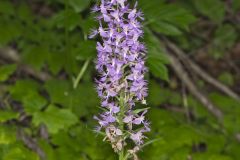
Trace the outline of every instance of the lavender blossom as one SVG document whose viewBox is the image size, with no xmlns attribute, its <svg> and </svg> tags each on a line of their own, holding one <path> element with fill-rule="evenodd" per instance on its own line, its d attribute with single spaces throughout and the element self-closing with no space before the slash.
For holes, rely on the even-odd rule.
<svg viewBox="0 0 240 160">
<path fill-rule="evenodd" d="M 145 119 L 146 109 L 137 110 L 134 106 L 138 103 L 146 104 L 145 98 L 147 95 L 147 83 L 144 79 L 144 75 L 147 70 L 145 66 L 145 56 L 146 50 L 144 44 L 138 40 L 143 36 L 142 26 L 138 20 L 143 20 L 143 14 L 136 9 L 137 3 L 134 6 L 132 10 L 126 0 L 101 0 L 101 3 L 93 8 L 93 12 L 101 13 L 96 17 L 100 25 L 97 30 L 93 30 L 91 35 L 88 37 L 92 38 L 98 34 L 100 35 L 102 42 L 97 42 L 97 48 L 98 54 L 97 59 L 96 68 L 100 75 L 97 79 L 97 92 L 102 101 L 102 106 L 106 112 L 94 117 L 99 122 L 98 131 L 103 130 L 106 135 L 105 140 L 110 141 L 114 151 L 120 155 L 120 159 L 124 159 L 132 157 L 136 159 L 136 153 L 144 142 L 143 139 L 146 138 L 143 133 L 150 131 L 149 124 Z M 132 148 L 126 142 L 127 139 L 131 139 L 136 146 Z M 127 157 L 124 155 L 130 155 Z"/>
</svg>

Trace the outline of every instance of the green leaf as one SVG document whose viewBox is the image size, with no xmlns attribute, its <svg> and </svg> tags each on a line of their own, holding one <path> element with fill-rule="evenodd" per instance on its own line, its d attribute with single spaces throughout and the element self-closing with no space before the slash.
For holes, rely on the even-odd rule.
<svg viewBox="0 0 240 160">
<path fill-rule="evenodd" d="M 177 125 L 177 122 L 171 114 L 171 113 L 165 110 L 155 108 L 151 108 L 153 109 L 150 109 L 148 114 L 149 116 L 149 118 L 152 123 L 152 125 L 153 129 L 158 130 L 156 131 L 161 130 L 166 126 L 173 126 Z M 158 118 L 161 117 L 161 119 Z"/>
<path fill-rule="evenodd" d="M 236 100 L 226 96 L 221 95 L 217 93 L 213 93 L 209 95 L 211 96 L 210 97 L 213 102 L 225 113 L 223 121 L 224 122 L 224 126 L 227 130 L 231 134 L 240 132 L 240 116 L 239 118 L 240 112 L 240 101 Z"/>
<path fill-rule="evenodd" d="M 87 36 L 88 38 L 88 34 L 89 35 L 91 30 L 95 28 L 97 28 L 98 24 L 93 15 L 92 13 L 91 15 L 87 17 L 87 18 L 82 21 L 80 25 L 84 32 L 86 38 Z"/>
<path fill-rule="evenodd" d="M 233 160 L 232 158 L 226 155 L 217 154 L 211 153 L 200 153 L 198 154 L 194 154 L 193 158 L 195 159 L 193 160 L 201 160 L 205 159 L 212 160 Z"/>
<path fill-rule="evenodd" d="M 221 74 L 218 78 L 221 82 L 229 86 L 235 85 L 234 84 L 234 77 L 231 73 L 227 72 L 225 72 Z"/>
<path fill-rule="evenodd" d="M 32 151 L 31 151 L 25 147 L 21 144 L 20 143 L 16 143 L 11 145 L 6 149 L 5 148 L 4 155 L 3 153 L 2 158 L 0 157 L 3 160 L 40 160 L 40 159 L 37 154 Z"/>
<path fill-rule="evenodd" d="M 34 69 L 38 70 L 42 70 L 41 69 L 45 64 L 46 63 L 50 53 L 48 48 L 45 46 L 33 46 L 26 48 L 26 50 L 24 51 L 23 58 L 24 62 L 34 67 Z"/>
<path fill-rule="evenodd" d="M 149 109 L 151 107 L 147 107 L 146 108 L 136 109 L 132 111 L 134 112 L 132 113 L 137 114 L 141 112 Z"/>
<path fill-rule="evenodd" d="M 170 155 L 171 159 L 171 160 L 175 160 L 184 159 L 182 160 L 187 159 L 188 159 L 189 155 L 189 150 L 191 150 L 187 147 L 181 147 L 181 148 L 173 152 L 174 153 Z"/>
<path fill-rule="evenodd" d="M 226 154 L 227 153 L 232 156 L 234 160 L 238 159 L 240 155 L 240 153 L 238 152 L 240 149 L 240 147 L 239 142 L 238 142 L 235 140 L 231 141 L 226 147 L 225 145 L 226 149 L 225 147 Z"/>
<path fill-rule="evenodd" d="M 75 113 L 79 116 L 89 115 L 90 117 L 88 118 L 92 119 L 92 115 L 97 112 L 96 107 L 97 106 L 98 106 L 100 101 L 98 97 L 97 93 L 94 86 L 94 83 L 80 83 L 80 85 L 71 93 L 73 101 L 72 100 L 72 104 L 73 112 Z M 86 98 L 87 97 L 89 98 Z"/>
<path fill-rule="evenodd" d="M 208 17 L 212 20 L 217 23 L 221 23 L 223 21 L 225 14 L 225 7 L 224 2 L 223 2 L 219 0 L 195 0 L 194 2 L 195 6 L 199 12 Z"/>
<path fill-rule="evenodd" d="M 153 73 L 153 75 L 164 80 L 168 81 L 168 71 L 165 65 L 166 64 L 169 62 L 165 55 L 160 43 L 156 37 L 148 30 L 146 28 L 145 32 L 146 34 L 144 38 L 148 49 L 148 53 L 147 65 L 149 68 L 151 73 Z"/>
<path fill-rule="evenodd" d="M 55 79 L 57 80 L 50 80 L 45 83 L 44 87 L 47 91 L 50 96 L 52 104 L 53 103 L 55 103 L 63 105 L 65 107 L 69 107 L 67 106 L 71 103 L 70 102 L 68 99 L 70 91 L 71 84 L 67 81 L 63 80 L 59 80 Z"/>
<path fill-rule="evenodd" d="M 39 145 L 44 152 L 46 156 L 46 159 L 49 160 L 57 160 L 56 155 L 57 154 L 55 150 L 52 146 L 52 145 L 48 143 L 48 142 L 44 140 L 40 140 L 39 143 Z"/>
<path fill-rule="evenodd" d="M 51 134 L 55 134 L 59 132 L 60 130 L 65 129 L 77 123 L 78 121 L 78 119 L 70 110 L 66 109 L 60 109 L 53 105 L 49 105 L 46 111 L 33 113 L 35 114 L 33 116 L 33 121 L 32 121 L 34 125 L 38 126 L 43 123 L 44 124 L 47 126 L 48 130 Z"/>
<path fill-rule="evenodd" d="M 164 64 L 168 64 L 169 62 L 168 58 L 165 55 L 164 47 L 162 47 L 161 43 L 157 38 L 149 29 L 145 29 L 145 34 L 144 38 L 148 51 L 148 57 L 151 58 L 156 59 L 160 62 Z"/>
<path fill-rule="evenodd" d="M 34 15 L 31 10 L 30 5 L 29 5 L 25 2 L 21 3 L 19 3 L 19 5 L 16 10 L 17 12 L 17 17 L 21 20 L 27 23 L 31 23 L 34 18 Z"/>
<path fill-rule="evenodd" d="M 78 55 L 77 56 L 77 59 L 85 60 L 91 58 L 95 57 L 96 55 L 96 42 L 87 40 L 88 41 L 83 41 L 79 43 L 79 47 L 73 49 L 74 54 Z"/>
<path fill-rule="evenodd" d="M 25 96 L 34 92 L 38 92 L 36 91 L 40 88 L 39 87 L 38 83 L 32 80 L 18 80 L 14 85 L 9 88 L 9 91 L 14 100 L 22 101 L 22 100 Z"/>
<path fill-rule="evenodd" d="M 232 25 L 226 24 L 221 26 L 216 30 L 214 40 L 213 42 L 216 47 L 219 47 L 224 49 L 227 48 L 231 48 L 234 44 L 238 36 L 237 36 L 235 28 Z"/>
<path fill-rule="evenodd" d="M 79 26 L 82 20 L 82 19 L 81 15 L 77 13 L 72 10 L 64 10 L 56 14 L 52 17 L 51 24 L 53 26 L 57 26 L 59 28 L 66 28 L 70 31 L 74 30 L 77 26 Z"/>
<path fill-rule="evenodd" d="M 0 123 L 1 123 L 5 122 L 9 120 L 16 119 L 19 117 L 19 113 L 11 111 L 4 111 L 0 110 Z"/>
<path fill-rule="evenodd" d="M 96 160 L 116 160 L 117 158 L 117 154 L 114 154 L 110 145 L 102 142 L 103 137 L 99 135 L 100 136 L 96 136 L 96 132 L 95 134 L 92 130 L 92 128 L 89 128 L 84 125 L 80 125 L 70 129 L 68 135 L 71 135 L 70 138 L 78 143 L 74 143 L 73 148 L 76 144 L 79 147 L 75 147 L 81 149 L 78 151 L 85 154 L 83 155 L 81 156 L 83 157 L 89 157 L 89 159 Z M 69 143 L 70 142 L 66 142 L 62 141 L 63 142 L 62 144 L 59 140 L 58 143 L 61 144 L 64 148 L 64 144 L 66 144 L 67 148 L 72 148 L 68 147 Z M 66 153 L 61 152 L 63 156 L 67 156 Z M 66 160 L 63 158 L 59 160 Z M 58 157 L 61 158 L 61 156 Z M 70 144 L 71 146 L 71 141 Z"/>
<path fill-rule="evenodd" d="M 23 100 L 22 100 L 25 112 L 31 114 L 32 114 L 41 110 L 47 103 L 46 99 L 41 96 L 36 92 L 32 92 L 24 96 Z"/>
<path fill-rule="evenodd" d="M 149 104 L 149 105 L 158 106 L 165 102 L 169 95 L 170 94 L 168 94 L 165 92 L 163 92 L 163 88 L 154 81 L 152 80 L 150 80 L 149 83 L 148 88 L 149 86 L 149 97 L 148 95 L 147 100 Z"/>
<path fill-rule="evenodd" d="M 14 8 L 11 2 L 6 0 L 2 0 L 1 2 L 0 0 L 0 12 L 1 14 L 12 15 L 14 14 Z"/>
<path fill-rule="evenodd" d="M 149 84 L 149 92 L 148 101 L 151 106 L 159 106 L 163 104 L 170 104 L 178 106 L 181 106 L 182 104 L 182 98 L 180 94 L 176 92 L 172 91 L 171 90 L 166 88 L 162 88 L 160 84 L 158 84 L 154 81 L 150 81 Z"/>
<path fill-rule="evenodd" d="M 69 136 L 69 132 L 68 131 L 66 132 L 60 132 L 53 137 L 51 142 L 56 145 L 60 147 L 62 147 L 66 146 L 66 147 L 76 151 L 82 148 L 80 146 L 77 142 L 76 144 L 76 141 L 75 136 Z"/>
<path fill-rule="evenodd" d="M 233 8 L 235 12 L 239 11 L 240 7 L 240 1 L 238 0 L 233 0 L 232 5 Z"/>
<path fill-rule="evenodd" d="M 151 23 L 150 27 L 155 31 L 159 33 L 163 33 L 163 34 L 175 36 L 177 35 L 181 35 L 182 33 L 177 27 L 171 24 L 164 22 L 159 21 L 157 22 Z"/>
<path fill-rule="evenodd" d="M 13 99 L 18 101 L 22 103 L 24 107 L 24 111 L 30 115 L 40 110 L 47 104 L 47 100 L 38 93 L 39 86 L 35 81 L 31 80 L 18 80 L 15 85 L 11 86 L 9 90 L 11 95 Z"/>
<path fill-rule="evenodd" d="M 0 19 L 0 28 L 5 28 L 0 30 L 0 46 L 3 45 L 5 45 L 13 41 L 14 40 L 15 40 L 21 35 L 22 31 L 22 27 L 19 22 L 15 22 L 13 19 L 12 21 L 8 20 L 4 21 L 3 19 Z"/>
<path fill-rule="evenodd" d="M 233 110 L 235 114 L 236 113 L 239 113 L 240 115 L 240 101 L 227 96 L 222 95 L 219 93 L 212 93 L 209 95 L 212 101 L 219 107 L 225 112 L 223 113 L 227 113 L 231 114 Z"/>
<path fill-rule="evenodd" d="M 9 126 L 0 125 L 0 145 L 7 145 L 15 142 L 16 140 L 16 130 L 13 128 Z"/>
<path fill-rule="evenodd" d="M 178 27 L 187 31 L 188 31 L 189 27 L 189 25 L 195 22 L 196 20 L 196 19 L 192 13 L 188 10 L 176 4 L 167 4 L 162 6 L 164 8 L 159 9 L 158 14 L 158 16 L 159 20 L 166 21 L 177 26 Z"/>
<path fill-rule="evenodd" d="M 16 69 L 16 65 L 14 64 L 10 64 L 12 65 L 5 65 L 0 67 L 0 83 L 2 80 L 2 82 L 7 80 L 10 76 L 10 75 L 14 73 Z"/>
<path fill-rule="evenodd" d="M 90 0 L 69 0 L 69 4 L 75 11 L 76 12 L 78 13 L 83 11 L 84 10 L 89 6 L 90 2 Z"/>
<path fill-rule="evenodd" d="M 55 75 L 59 73 L 61 70 L 62 69 L 63 69 L 65 62 L 66 64 L 65 54 L 62 52 L 58 52 L 60 53 L 52 53 L 49 55 L 48 62 L 47 62 L 49 66 L 49 70 Z"/>
<path fill-rule="evenodd" d="M 169 30 L 172 31 L 172 36 L 173 34 L 173 32 L 178 33 L 177 29 L 178 27 L 185 30 L 188 30 L 188 26 L 192 23 L 195 22 L 195 18 L 191 12 L 178 5 L 174 4 L 166 4 L 162 2 L 164 1 L 154 0 L 149 1 L 147 0 L 139 0 L 140 6 L 145 14 L 147 19 L 147 23 L 160 23 L 162 26 L 160 27 L 164 28 L 165 32 L 166 32 L 168 26 L 168 33 L 169 35 Z M 163 26 L 163 22 L 164 23 L 168 23 L 168 24 L 164 24 L 167 26 Z M 171 24 L 174 26 L 171 26 L 171 28 L 169 24 Z"/>
<path fill-rule="evenodd" d="M 82 116 L 84 115 L 93 113 L 95 110 L 96 112 L 95 107 L 99 104 L 99 100 L 96 92 L 94 89 L 94 84 L 92 83 L 80 83 L 76 89 L 73 89 L 72 84 L 67 81 L 63 80 L 51 80 L 46 82 L 45 87 L 49 94 L 51 99 L 51 103 L 55 103 L 60 105 L 66 108 L 72 108 L 72 111 L 78 115 L 78 116 Z M 91 99 L 91 101 L 88 100 Z"/>
<path fill-rule="evenodd" d="M 149 57 L 147 61 L 148 66 L 151 72 L 155 76 L 166 81 L 169 81 L 168 72 L 168 70 L 166 66 L 162 63 L 160 63 L 157 59 L 153 58 L 151 58 Z"/>
</svg>

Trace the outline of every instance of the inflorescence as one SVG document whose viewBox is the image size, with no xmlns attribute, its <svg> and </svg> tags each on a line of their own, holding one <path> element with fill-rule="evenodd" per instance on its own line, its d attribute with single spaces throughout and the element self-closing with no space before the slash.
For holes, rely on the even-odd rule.
<svg viewBox="0 0 240 160">
<path fill-rule="evenodd" d="M 138 109 L 135 107 L 137 103 L 147 104 L 145 98 L 147 95 L 147 83 L 144 79 L 144 75 L 147 71 L 145 65 L 146 49 L 143 43 L 138 40 L 144 35 L 140 21 L 144 20 L 142 12 L 141 12 L 136 9 L 137 3 L 130 8 L 131 5 L 125 0 L 101 0 L 101 2 L 93 8 L 93 12 L 99 13 L 97 17 L 96 17 L 100 24 L 98 29 L 92 31 L 90 38 L 100 35 L 101 39 L 101 42 L 97 42 L 97 49 L 98 53 L 97 57 L 96 68 L 100 76 L 96 79 L 98 95 L 101 99 L 101 105 L 104 111 L 102 114 L 93 117 L 98 121 L 99 125 L 96 130 L 99 132 L 104 131 L 105 139 L 110 142 L 114 151 L 120 154 L 128 155 L 136 158 L 136 152 L 139 151 L 144 142 L 143 139 L 146 138 L 143 133 L 150 131 L 149 122 L 144 119 L 148 108 Z M 131 145 L 130 141 L 135 142 Z"/>
</svg>

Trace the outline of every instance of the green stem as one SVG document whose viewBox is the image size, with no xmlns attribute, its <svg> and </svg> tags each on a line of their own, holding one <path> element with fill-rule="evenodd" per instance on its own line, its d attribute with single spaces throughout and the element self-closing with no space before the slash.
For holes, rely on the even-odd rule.
<svg viewBox="0 0 240 160">
<path fill-rule="evenodd" d="M 124 155 L 124 150 L 122 150 L 119 154 L 119 160 L 125 160 Z"/>
<path fill-rule="evenodd" d="M 124 130 L 124 125 L 123 121 L 125 109 L 124 98 L 123 94 L 121 94 L 120 99 L 120 113 L 118 118 L 119 120 L 119 126 L 122 131 Z M 124 145 L 120 153 L 119 154 L 119 160 L 125 160 L 124 151 Z M 124 137 L 121 138 L 124 139 Z"/>
<path fill-rule="evenodd" d="M 84 64 L 77 77 L 74 81 L 73 88 L 76 89 L 81 79 L 87 68 L 89 64 L 90 60 L 88 60 L 90 59 L 86 60 Z"/>
<path fill-rule="evenodd" d="M 130 153 L 128 152 L 123 159 L 124 160 L 128 160 L 130 155 Z"/>
</svg>

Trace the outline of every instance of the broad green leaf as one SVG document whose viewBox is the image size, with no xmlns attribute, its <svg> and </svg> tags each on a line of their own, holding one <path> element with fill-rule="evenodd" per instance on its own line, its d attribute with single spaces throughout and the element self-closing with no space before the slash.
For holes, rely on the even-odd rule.
<svg viewBox="0 0 240 160">
<path fill-rule="evenodd" d="M 236 31 L 234 27 L 232 25 L 226 24 L 227 25 L 223 25 L 218 28 L 215 33 L 214 42 L 213 42 L 216 47 L 225 48 L 231 48 L 234 44 L 235 40 L 236 42 L 237 36 Z"/>
<path fill-rule="evenodd" d="M 10 75 L 14 73 L 16 69 L 16 65 L 14 64 L 10 64 L 12 65 L 5 65 L 0 67 L 0 83 L 2 81 L 6 81 L 9 77 Z"/>
<path fill-rule="evenodd" d="M 217 153 L 213 154 L 215 153 L 201 153 L 197 154 L 194 154 L 193 156 L 194 160 L 201 160 L 205 159 L 212 160 L 233 160 L 230 156 L 219 154 L 215 154 Z"/>
<path fill-rule="evenodd" d="M 15 85 L 11 86 L 9 90 L 11 95 L 13 99 L 18 101 L 22 103 L 24 108 L 24 111 L 29 114 L 33 114 L 33 113 L 38 111 L 42 109 L 47 103 L 46 99 L 41 96 L 40 95 L 38 91 L 39 87 L 38 83 L 32 80 L 18 80 Z"/>
<path fill-rule="evenodd" d="M 213 21 L 217 23 L 219 23 L 223 21 L 225 14 L 225 6 L 223 1 L 217 0 L 195 0 L 194 2 L 195 6 L 199 12 L 208 17 Z"/>
<path fill-rule="evenodd" d="M 48 142 L 44 140 L 40 140 L 38 143 L 41 148 L 44 152 L 46 156 L 46 159 L 49 160 L 57 160 L 56 156 L 57 154 L 55 150 L 52 146 L 52 145 L 48 143 Z"/>
<path fill-rule="evenodd" d="M 160 41 L 148 30 L 145 31 L 146 34 L 144 38 L 148 49 L 148 54 L 147 65 L 149 68 L 151 73 L 155 74 L 153 75 L 164 80 L 168 81 L 168 71 L 165 65 L 166 64 L 168 63 L 168 60 L 164 54 L 164 52 L 162 48 L 161 47 Z"/>
<path fill-rule="evenodd" d="M 21 4 L 20 2 L 17 8 L 16 9 L 16 13 L 18 14 L 16 14 L 19 20 L 23 21 L 28 24 L 32 24 L 33 19 L 35 18 L 33 13 L 32 12 L 30 5 L 29 5 L 25 2 L 23 1 Z"/>
<path fill-rule="evenodd" d="M 225 127 L 231 135 L 232 134 L 239 133 L 240 131 L 240 126 L 239 128 L 240 124 L 240 119 L 237 114 L 234 116 L 230 114 L 228 114 L 224 116 L 224 125 Z"/>
<path fill-rule="evenodd" d="M 21 101 L 25 96 L 34 92 L 35 93 L 37 92 L 39 88 L 39 84 L 35 81 L 31 80 L 18 80 L 16 83 L 9 88 L 9 91 L 13 99 L 16 100 Z"/>
<path fill-rule="evenodd" d="M 37 154 L 32 151 L 31 151 L 25 147 L 21 144 L 19 143 L 17 143 L 12 145 L 7 148 L 2 156 L 2 160 L 40 160 L 40 159 Z"/>
<path fill-rule="evenodd" d="M 44 87 L 47 91 L 51 99 L 51 102 L 54 103 L 60 104 L 64 106 L 65 107 L 70 107 L 67 105 L 70 105 L 70 101 L 68 99 L 70 92 L 71 85 L 68 81 L 62 80 L 50 80 L 45 83 Z"/>
<path fill-rule="evenodd" d="M 240 150 L 240 148 L 239 141 L 238 143 L 235 139 L 232 141 L 227 145 L 226 144 L 225 152 L 232 156 L 234 160 L 239 158 L 240 154 L 238 151 Z"/>
<path fill-rule="evenodd" d="M 14 13 L 14 9 L 13 5 L 10 1 L 6 0 L 1 0 L 0 3 L 0 14 L 13 15 Z"/>
<path fill-rule="evenodd" d="M 153 33 L 148 29 L 146 29 L 145 32 L 144 40 L 146 44 L 148 51 L 148 57 L 151 58 L 158 60 L 160 63 L 167 64 L 169 63 L 169 61 L 167 57 L 165 55 L 164 46 L 163 48 L 161 43 Z"/>
<path fill-rule="evenodd" d="M 214 92 L 209 95 L 212 101 L 226 113 L 227 113 L 231 114 L 232 112 L 233 110 L 234 112 L 235 113 L 240 113 L 240 101 L 234 99 L 227 96 L 223 95 L 219 93 Z"/>
<path fill-rule="evenodd" d="M 41 96 L 36 92 L 31 92 L 33 93 L 30 93 L 24 96 L 24 98 L 22 100 L 25 112 L 29 114 L 32 114 L 41 110 L 47 103 L 46 99 Z"/>
<path fill-rule="evenodd" d="M 62 52 L 58 52 L 60 53 L 52 53 L 49 55 L 48 62 L 47 62 L 49 66 L 49 70 L 55 75 L 59 73 L 61 70 L 62 69 L 63 69 L 65 62 L 66 64 L 65 54 Z"/>
<path fill-rule="evenodd" d="M 182 159 L 185 160 L 186 159 L 187 160 L 189 156 L 189 154 L 190 148 L 188 147 L 181 147 L 180 149 L 173 151 L 173 152 L 170 157 L 171 157 L 171 160 L 178 160 Z"/>
<path fill-rule="evenodd" d="M 0 123 L 1 123 L 5 122 L 9 120 L 16 119 L 19 117 L 19 113 L 11 111 L 0 110 Z"/>
<path fill-rule="evenodd" d="M 84 10 L 89 6 L 90 2 L 90 0 L 69 0 L 69 3 L 70 5 L 75 11 L 76 12 L 78 13 L 83 11 Z"/>
<path fill-rule="evenodd" d="M 95 160 L 99 159 L 106 160 L 113 160 L 117 159 L 117 154 L 115 154 L 112 150 L 111 146 L 109 144 L 105 143 L 102 141 L 103 137 L 101 136 L 96 136 L 92 129 L 83 124 L 70 129 L 70 134 L 72 139 L 78 142 L 78 145 L 81 150 L 79 150 L 83 153 L 85 153 L 85 155 L 91 159 Z M 77 136 L 80 135 L 81 135 L 81 137 Z M 81 158 L 84 158 L 84 154 L 83 157 Z M 65 159 L 60 159 L 63 160 Z"/>
<path fill-rule="evenodd" d="M 82 19 L 81 15 L 77 13 L 72 10 L 64 10 L 62 11 L 57 14 L 55 14 L 52 18 L 51 25 L 53 26 L 57 26 L 59 28 L 66 28 L 70 31 L 74 30 L 75 28 L 81 24 Z"/>
<path fill-rule="evenodd" d="M 96 43 L 93 41 L 92 41 L 86 40 L 88 41 L 83 41 L 79 43 L 79 46 L 74 49 L 74 50 L 72 51 L 76 53 L 73 53 L 77 55 L 77 59 L 85 60 L 91 58 L 95 57 L 96 55 Z"/>
<path fill-rule="evenodd" d="M 211 152 L 212 153 L 220 153 L 224 147 L 226 143 L 226 139 L 225 139 L 224 135 L 220 134 L 217 134 L 213 132 L 213 134 L 210 130 L 208 133 L 206 127 L 205 130 L 206 128 L 204 135 L 205 133 L 204 140 L 201 141 L 204 141 L 206 143 L 207 147 L 207 151 Z"/>
<path fill-rule="evenodd" d="M 187 31 L 188 31 L 189 27 L 189 25 L 195 22 L 196 20 L 196 19 L 192 13 L 188 10 L 184 8 L 174 4 L 169 4 L 171 5 L 164 5 L 158 12 L 158 17 L 155 17 L 159 19 L 159 20 L 166 21 L 179 27 Z"/>
<path fill-rule="evenodd" d="M 163 33 L 163 34 L 176 36 L 177 35 L 181 35 L 182 33 L 178 28 L 171 24 L 164 22 L 158 21 L 160 22 L 157 22 L 151 23 L 150 27 L 155 31 L 159 33 Z"/>
<path fill-rule="evenodd" d="M 33 46 L 28 48 L 24 51 L 24 53 L 23 58 L 24 62 L 30 65 L 35 69 L 37 70 L 41 70 L 41 69 L 45 64 L 46 63 L 50 53 L 48 48 L 45 46 Z"/>
<path fill-rule="evenodd" d="M 163 1 L 155 0 L 147 1 L 149 0 L 140 0 L 139 2 L 140 4 L 140 8 L 142 8 L 144 13 L 145 13 L 147 19 L 147 23 L 167 23 L 175 25 L 168 29 L 171 30 L 172 30 L 172 34 L 174 30 L 175 34 L 177 31 L 177 27 L 179 27 L 183 29 L 188 30 L 188 26 L 192 23 L 195 22 L 195 18 L 191 12 L 185 9 L 184 8 L 174 4 L 164 4 Z M 166 26 L 161 26 L 166 28 L 164 29 L 166 30 L 167 29 Z M 174 29 L 172 28 L 175 27 Z"/>
<path fill-rule="evenodd" d="M 169 112 L 165 110 L 155 108 L 151 108 L 153 109 L 150 109 L 149 113 L 148 113 L 150 121 L 155 123 L 152 123 L 152 127 L 156 130 L 161 130 L 164 126 L 168 126 L 177 125 L 177 122 L 173 117 L 170 112 Z M 161 119 L 158 118 L 161 117 Z"/>
<path fill-rule="evenodd" d="M 236 100 L 226 96 L 221 95 L 217 93 L 212 93 L 210 96 L 211 99 L 219 108 L 220 106 L 221 110 L 225 113 L 224 120 L 223 118 L 224 125 L 228 132 L 230 132 L 230 134 L 232 134 L 240 132 L 240 116 L 239 118 L 240 112 L 240 101 Z"/>
<path fill-rule="evenodd" d="M 33 121 L 32 121 L 34 125 L 39 126 L 40 124 L 44 124 L 47 126 L 48 130 L 51 134 L 55 134 L 59 132 L 60 130 L 65 129 L 77 123 L 78 121 L 78 119 L 75 114 L 73 114 L 70 110 L 66 109 L 60 109 L 53 105 L 49 105 L 47 109 L 46 110 L 42 112 L 38 112 L 34 113 L 33 117 Z"/>
<path fill-rule="evenodd" d="M 94 89 L 94 84 L 92 83 L 85 83 L 81 84 L 74 90 L 72 86 L 72 84 L 67 81 L 63 80 L 51 80 L 46 82 L 45 87 L 49 94 L 51 99 L 51 102 L 54 103 L 58 104 L 66 108 L 72 108 L 73 112 L 77 114 L 78 116 L 82 116 L 94 112 L 96 107 L 99 103 L 100 99 L 99 101 L 96 91 Z"/>
<path fill-rule="evenodd" d="M 93 15 L 92 13 L 91 15 L 87 17 L 87 18 L 82 21 L 80 25 L 83 30 L 85 38 L 88 37 L 89 33 L 90 35 L 91 30 L 97 28 L 98 24 Z"/>
<path fill-rule="evenodd" d="M 95 114 L 97 111 L 96 109 L 99 104 L 100 100 L 98 97 L 97 93 L 94 86 L 94 83 L 81 83 L 78 87 L 77 89 L 72 92 L 73 104 L 73 112 L 77 114 L 79 116 L 84 116 L 88 115 L 91 117 L 87 117 L 91 119 L 92 119 L 91 115 Z M 86 98 L 87 97 L 89 98 Z"/>
<path fill-rule="evenodd" d="M 0 125 L 0 145 L 7 145 L 15 142 L 16 140 L 16 130 L 12 127 L 8 126 Z"/>
<path fill-rule="evenodd" d="M 22 31 L 22 26 L 18 23 L 13 20 L 14 21 L 7 20 L 9 21 L 5 21 L 1 19 L 0 20 L 0 28 L 4 28 L 5 29 L 0 29 L 0 46 L 3 45 L 5 45 L 15 40 L 21 35 Z"/>
<path fill-rule="evenodd" d="M 152 81 L 149 81 L 149 86 L 148 84 L 149 90 L 149 96 L 147 98 L 147 102 L 150 104 L 148 105 L 159 106 L 167 100 L 169 96 L 169 93 L 163 92 L 163 88 L 154 81 L 150 80 Z"/>
<path fill-rule="evenodd" d="M 61 160 L 70 159 L 74 160 L 78 160 L 81 156 L 82 158 L 82 151 L 84 147 L 83 146 L 85 140 L 79 141 L 79 140 L 76 135 L 73 135 L 68 132 L 59 132 L 59 133 L 55 135 L 52 139 L 51 143 L 58 146 L 58 149 L 54 152 L 56 152 L 56 159 Z M 81 132 L 80 134 L 82 135 Z"/>
<path fill-rule="evenodd" d="M 156 59 L 152 58 L 148 58 L 147 63 L 150 70 L 153 75 L 157 77 L 166 81 L 170 80 L 169 79 L 168 74 L 168 70 L 166 66 L 162 63 L 160 62 Z"/>
<path fill-rule="evenodd" d="M 240 7 L 240 1 L 238 0 L 233 0 L 232 5 L 233 8 L 235 12 L 239 11 Z"/>
<path fill-rule="evenodd" d="M 182 104 L 182 98 L 180 94 L 176 92 L 172 91 L 169 89 L 168 89 L 161 87 L 161 85 L 156 83 L 155 81 L 150 81 L 149 84 L 149 92 L 148 101 L 150 105 L 155 106 L 159 106 L 163 104 L 169 104 L 179 106 L 183 105 Z"/>
</svg>

